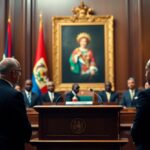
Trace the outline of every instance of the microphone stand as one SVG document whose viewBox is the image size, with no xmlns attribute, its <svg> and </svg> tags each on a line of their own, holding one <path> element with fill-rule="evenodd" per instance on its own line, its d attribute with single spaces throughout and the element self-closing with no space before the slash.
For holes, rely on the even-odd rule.
<svg viewBox="0 0 150 150">
<path fill-rule="evenodd" d="M 94 93 L 98 98 L 98 103 L 103 104 L 103 101 L 100 95 L 96 93 L 93 89 L 90 89 L 90 91 Z"/>
<path fill-rule="evenodd" d="M 63 97 L 61 97 L 65 94 L 64 93 L 60 95 L 56 100 L 55 104 L 57 105 L 59 99 L 62 98 L 63 100 Z"/>
</svg>

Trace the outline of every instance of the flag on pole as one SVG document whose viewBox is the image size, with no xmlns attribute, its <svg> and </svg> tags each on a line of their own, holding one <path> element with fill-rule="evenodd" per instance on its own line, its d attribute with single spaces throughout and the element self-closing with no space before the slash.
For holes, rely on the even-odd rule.
<svg viewBox="0 0 150 150">
<path fill-rule="evenodd" d="M 11 24 L 11 19 L 10 18 L 8 19 L 7 28 L 6 39 L 5 44 L 5 48 L 3 56 L 3 59 L 7 57 L 12 57 L 13 56 L 12 47 L 12 37 Z"/>
<path fill-rule="evenodd" d="M 47 80 L 48 82 L 47 74 L 48 70 L 47 66 L 46 53 L 44 42 L 43 30 L 42 21 L 42 15 L 40 15 L 40 22 L 39 31 L 37 47 L 36 52 L 34 65 L 33 69 L 33 73 L 32 78 L 33 86 L 32 91 L 40 95 L 41 94 L 46 93 L 47 91 Z"/>
</svg>

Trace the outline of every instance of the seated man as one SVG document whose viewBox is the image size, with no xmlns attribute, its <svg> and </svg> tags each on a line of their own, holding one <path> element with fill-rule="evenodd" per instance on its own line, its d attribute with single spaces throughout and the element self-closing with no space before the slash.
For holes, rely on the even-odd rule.
<svg viewBox="0 0 150 150">
<path fill-rule="evenodd" d="M 24 97 L 25 104 L 27 108 L 32 107 L 36 105 L 39 105 L 40 103 L 40 98 L 39 97 L 36 93 L 32 92 L 32 83 L 31 79 L 28 79 L 25 81 L 24 90 L 22 93 Z"/>
<path fill-rule="evenodd" d="M 48 92 L 46 94 L 42 95 L 42 103 L 49 102 L 55 103 L 59 102 L 63 102 L 63 98 L 61 94 L 56 92 L 55 91 L 55 85 L 53 81 L 49 81 L 47 84 Z"/>
<path fill-rule="evenodd" d="M 127 80 L 127 82 L 128 90 L 124 92 L 121 102 L 121 106 L 122 105 L 126 107 L 135 107 L 136 106 L 136 102 L 138 98 L 139 90 L 136 88 L 135 83 L 135 79 L 131 77 Z"/>
<path fill-rule="evenodd" d="M 105 83 L 105 90 L 98 93 L 99 97 L 100 96 L 102 100 L 102 102 L 114 102 L 118 103 L 119 95 L 119 94 L 113 91 L 112 90 L 112 86 L 111 81 L 110 83 L 109 81 Z"/>
<path fill-rule="evenodd" d="M 77 83 L 74 83 L 72 86 L 72 91 L 68 92 L 65 97 L 65 100 L 68 101 L 80 101 L 80 98 L 77 94 L 79 93 L 80 87 Z"/>
</svg>

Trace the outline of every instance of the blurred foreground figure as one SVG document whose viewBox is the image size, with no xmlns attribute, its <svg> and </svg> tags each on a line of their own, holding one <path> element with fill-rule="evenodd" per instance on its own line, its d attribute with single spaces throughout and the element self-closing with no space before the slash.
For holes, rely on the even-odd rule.
<svg viewBox="0 0 150 150">
<path fill-rule="evenodd" d="M 20 75 L 21 77 L 21 69 L 20 64 L 16 59 L 12 58 L 4 58 L 0 63 L 0 150 L 24 150 L 24 144 L 30 140 L 31 134 L 31 126 L 27 118 L 25 106 L 22 93 L 15 90 L 13 87 L 19 80 Z"/>
<path fill-rule="evenodd" d="M 138 98 L 137 107 L 137 112 L 134 120 L 133 125 L 131 129 L 131 134 L 134 142 L 137 148 L 137 150 L 149 150 L 150 148 L 149 140 L 150 130 L 150 116 L 149 118 L 150 112 L 150 88 L 148 88 L 140 93 Z M 150 84 L 150 60 L 149 60 L 146 65 L 146 78 L 148 83 Z"/>
</svg>

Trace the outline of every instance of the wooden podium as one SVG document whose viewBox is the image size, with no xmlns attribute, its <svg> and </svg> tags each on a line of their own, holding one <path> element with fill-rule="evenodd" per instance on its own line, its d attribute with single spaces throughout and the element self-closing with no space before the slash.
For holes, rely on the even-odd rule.
<svg viewBox="0 0 150 150">
<path fill-rule="evenodd" d="M 91 150 L 96 150 L 100 149 L 105 150 L 115 150 L 120 149 L 121 145 L 126 143 L 129 141 L 126 139 L 120 139 L 120 133 L 119 129 L 120 123 L 119 117 L 120 113 L 119 113 L 122 108 L 121 106 L 113 105 L 71 105 L 44 105 L 40 106 L 33 107 L 39 112 L 39 139 L 32 139 L 31 142 L 32 144 L 37 146 L 38 150 L 66 150 L 66 149 L 71 150 L 78 150 L 82 149 Z"/>
</svg>

